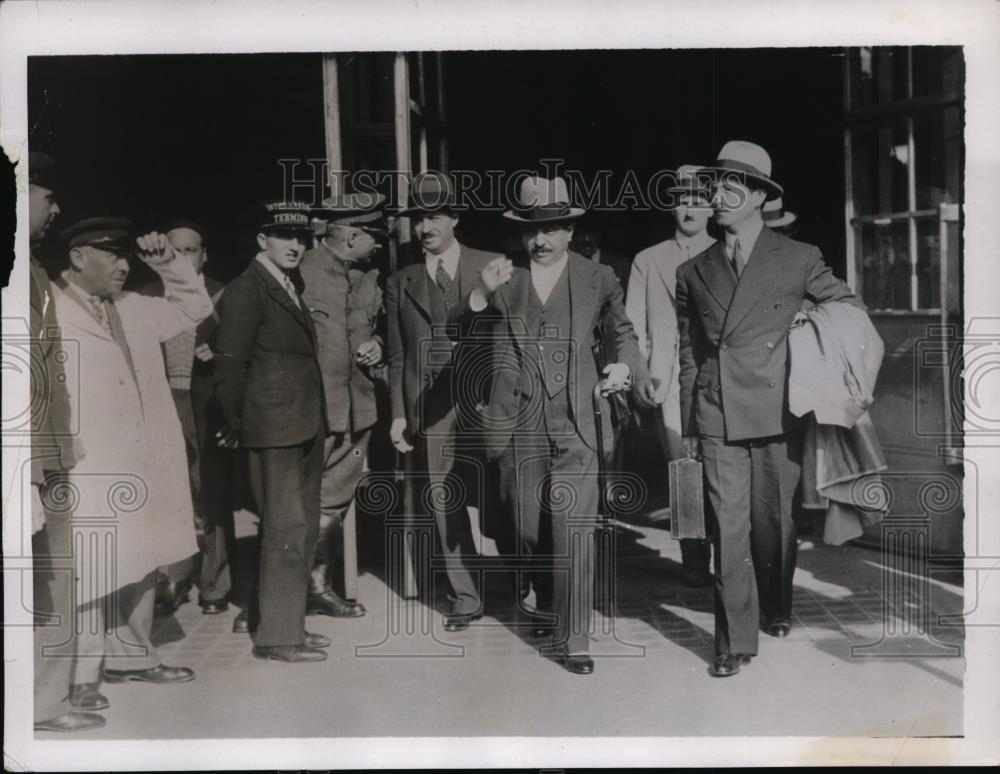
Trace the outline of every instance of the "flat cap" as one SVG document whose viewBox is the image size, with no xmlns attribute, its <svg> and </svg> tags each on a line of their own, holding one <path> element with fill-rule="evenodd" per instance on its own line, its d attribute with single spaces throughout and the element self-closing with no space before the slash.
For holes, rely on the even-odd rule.
<svg viewBox="0 0 1000 774">
<path fill-rule="evenodd" d="M 134 251 L 133 235 L 135 231 L 134 224 L 127 219 L 116 217 L 93 217 L 78 221 L 64 229 L 61 233 L 62 238 L 66 240 L 68 248 L 90 246 L 113 252 L 130 253 Z"/>
<path fill-rule="evenodd" d="M 29 183 L 43 187 L 51 191 L 55 190 L 58 183 L 56 166 L 52 157 L 47 153 L 40 151 L 29 151 L 28 168 Z"/>
</svg>

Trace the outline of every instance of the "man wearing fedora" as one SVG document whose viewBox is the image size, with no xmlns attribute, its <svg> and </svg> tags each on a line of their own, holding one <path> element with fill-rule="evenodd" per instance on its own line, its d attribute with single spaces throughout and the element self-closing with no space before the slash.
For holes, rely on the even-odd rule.
<svg viewBox="0 0 1000 774">
<path fill-rule="evenodd" d="M 479 504 L 477 494 L 483 490 L 483 477 L 476 456 L 476 427 L 469 420 L 477 400 L 474 385 L 467 390 L 460 361 L 468 354 L 458 326 L 463 310 L 484 266 L 499 256 L 470 248 L 458 242 L 455 233 L 459 218 L 451 179 L 439 172 L 420 173 L 413 181 L 408 206 L 398 214 L 411 219 L 423 259 L 390 275 L 386 289 L 386 307 L 389 383 L 392 417 L 390 436 L 395 449 L 411 456 L 409 470 L 427 481 L 431 487 L 454 496 L 422 498 L 433 508 L 440 554 L 444 556 L 451 609 L 445 620 L 445 631 L 462 631 L 483 614 L 479 585 L 467 562 L 476 553 L 467 508 Z"/>
<path fill-rule="evenodd" d="M 765 202 L 762 212 L 763 221 L 771 230 L 788 237 L 794 239 L 798 231 L 798 216 L 794 211 L 784 209 L 782 197 Z"/>
<path fill-rule="evenodd" d="M 599 511 L 597 430 L 592 404 L 593 388 L 601 378 L 605 395 L 626 389 L 634 378 L 644 382 L 635 333 L 622 305 L 623 291 L 611 268 L 594 262 L 568 250 L 575 223 L 584 210 L 571 206 L 565 180 L 528 177 L 521 184 L 519 205 L 504 216 L 518 226 L 531 263 L 527 269 L 514 267 L 505 257 L 492 262 L 481 272 L 480 283 L 470 298 L 470 312 L 495 315 L 495 376 L 487 404 L 483 408 L 487 456 L 498 461 L 501 503 L 513 525 L 519 557 L 541 565 L 530 574 L 537 608 L 532 623 L 535 636 L 553 638 L 552 647 L 544 650 L 573 674 L 591 674 L 595 666 L 588 653 L 593 601 L 594 553 L 590 546 Z M 591 350 L 597 336 L 595 328 L 612 332 L 608 366 L 599 374 Z M 602 414 L 603 438 L 612 438 L 610 411 Z"/>
<path fill-rule="evenodd" d="M 672 238 L 654 245 L 637 254 L 629 278 L 626 311 L 635 328 L 641 354 L 646 360 L 651 378 L 649 395 L 638 391 L 636 397 L 639 405 L 657 411 L 655 426 L 666 462 L 685 457 L 680 416 L 679 353 L 679 336 L 676 311 L 676 268 L 716 243 L 706 230 L 711 211 L 710 178 L 703 174 L 699 180 L 700 166 L 682 165 L 677 171 L 676 184 L 667 190 L 672 198 L 675 232 Z M 684 539 L 680 541 L 682 559 L 681 583 L 691 587 L 705 586 L 712 581 L 709 571 L 710 545 L 706 540 Z"/>
<path fill-rule="evenodd" d="M 715 657 L 711 674 L 722 677 L 734 674 L 757 653 L 759 626 L 772 636 L 786 637 L 791 627 L 792 582 L 796 557 L 796 536 L 791 504 L 800 473 L 800 425 L 787 408 L 788 329 L 803 303 L 841 301 L 865 308 L 848 286 L 835 278 L 816 247 L 788 239 L 765 227 L 761 211 L 765 202 L 782 195 L 782 187 L 771 178 L 771 159 L 763 147 L 742 140 L 724 144 L 713 169 L 716 178 L 713 205 L 725 238 L 677 269 L 676 297 L 680 344 L 680 394 L 683 441 L 689 454 L 701 454 L 715 550 Z"/>
<path fill-rule="evenodd" d="M 319 527 L 321 474 L 327 419 L 316 333 L 311 316 L 293 278 L 310 241 L 310 206 L 295 202 L 268 203 L 256 237 L 260 250 L 245 271 L 227 286 L 219 305 L 219 326 L 215 344 L 216 392 L 226 422 L 219 434 L 222 446 L 248 448 L 250 482 L 260 517 L 261 540 L 256 592 L 251 595 L 247 627 L 253 633 L 255 657 L 293 663 L 325 661 L 329 638 L 305 631 L 306 598 Z"/>
<path fill-rule="evenodd" d="M 324 442 L 318 542 L 310 578 L 306 613 L 339 617 L 359 617 L 366 613 L 363 605 L 343 599 L 332 589 L 331 572 L 341 538 L 342 524 L 364 471 L 371 430 L 377 419 L 375 384 L 372 369 L 382 361 L 383 339 L 376 331 L 382 315 L 382 292 L 379 282 L 379 271 L 368 263 L 379 248 L 379 238 L 385 234 L 383 211 L 384 197 L 379 194 L 339 194 L 325 200 L 312 214 L 322 222 L 316 246 L 304 254 L 300 270 L 304 285 L 302 295 L 316 330 L 319 364 L 322 372 L 327 418 L 327 435 Z"/>
</svg>

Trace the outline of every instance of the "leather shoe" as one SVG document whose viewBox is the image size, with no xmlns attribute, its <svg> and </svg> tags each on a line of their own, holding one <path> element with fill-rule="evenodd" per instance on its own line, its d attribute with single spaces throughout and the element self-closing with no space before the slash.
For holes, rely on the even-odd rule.
<svg viewBox="0 0 1000 774">
<path fill-rule="evenodd" d="M 35 722 L 34 731 L 67 732 L 72 732 L 99 729 L 106 725 L 105 718 L 96 714 L 84 712 L 69 712 L 45 721 Z"/>
<path fill-rule="evenodd" d="M 225 600 L 205 600 L 199 602 L 203 615 L 216 615 L 224 613 L 228 610 L 228 602 Z"/>
<path fill-rule="evenodd" d="M 752 656 L 748 654 L 720 654 L 716 656 L 711 672 L 713 676 L 720 677 L 724 677 L 733 675 L 739 672 L 741 667 L 750 663 Z"/>
<path fill-rule="evenodd" d="M 791 629 L 791 623 L 786 620 L 775 620 L 766 625 L 765 629 L 765 633 L 776 638 L 783 638 L 787 637 Z"/>
<path fill-rule="evenodd" d="M 295 645 L 291 646 L 254 646 L 253 655 L 259 659 L 267 659 L 290 663 L 307 663 L 325 661 L 328 656 L 324 650 L 308 647 L 304 645 Z"/>
<path fill-rule="evenodd" d="M 190 578 L 175 582 L 168 582 L 158 587 L 156 593 L 153 613 L 161 615 L 173 614 L 184 603 L 188 601 L 188 594 L 193 585 Z"/>
<path fill-rule="evenodd" d="M 248 610 L 243 608 L 234 620 L 232 627 L 232 632 L 235 634 L 249 634 L 249 617 Z"/>
<path fill-rule="evenodd" d="M 306 632 L 304 634 L 304 646 L 308 648 L 328 648 L 331 644 L 331 640 L 324 635 L 316 633 Z"/>
<path fill-rule="evenodd" d="M 195 679 L 195 674 L 191 669 L 183 667 L 169 667 L 162 664 L 155 667 L 143 670 L 118 670 L 104 669 L 104 677 L 107 683 L 144 682 L 158 684 L 165 684 L 187 682 Z"/>
<path fill-rule="evenodd" d="M 707 568 L 697 567 L 683 567 L 681 574 L 681 582 L 683 586 L 691 588 L 702 587 L 706 586 L 712 583 L 712 576 Z"/>
<path fill-rule="evenodd" d="M 557 662 L 565 669 L 573 674 L 586 675 L 592 674 L 594 670 L 594 663 L 592 658 L 585 654 L 572 655 L 566 654 L 561 654 L 556 658 Z"/>
<path fill-rule="evenodd" d="M 92 712 L 107 709 L 109 705 L 108 699 L 98 691 L 99 683 L 91 683 L 75 684 L 70 686 L 70 703 L 75 710 L 80 710 L 84 712 Z"/>
<path fill-rule="evenodd" d="M 448 632 L 456 632 L 468 629 L 472 621 L 481 619 L 483 614 L 452 614 L 445 616 L 444 624 L 444 630 Z"/>
<path fill-rule="evenodd" d="M 334 617 L 360 617 L 366 615 L 366 609 L 362 604 L 345 600 L 331 590 L 327 590 L 320 593 L 311 593 L 307 595 L 307 615 L 324 615 Z"/>
</svg>

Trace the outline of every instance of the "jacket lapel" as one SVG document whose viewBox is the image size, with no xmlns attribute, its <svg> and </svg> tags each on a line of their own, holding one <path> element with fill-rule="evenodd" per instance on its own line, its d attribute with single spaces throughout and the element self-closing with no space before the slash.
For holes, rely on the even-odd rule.
<svg viewBox="0 0 1000 774">
<path fill-rule="evenodd" d="M 779 255 L 780 243 L 768 227 L 763 227 L 738 283 L 723 326 L 721 335 L 724 340 L 749 312 L 766 290 L 771 286 L 780 267 Z"/>
<path fill-rule="evenodd" d="M 526 333 L 526 323 L 531 281 L 530 269 L 516 269 L 513 274 L 508 284 L 497 291 L 496 296 L 499 300 L 500 311 L 505 315 L 508 326 L 519 347 L 523 349 L 525 345 L 524 340 Z"/>
<path fill-rule="evenodd" d="M 590 327 L 600 299 L 600 278 L 596 265 L 581 256 L 570 252 L 568 268 L 570 285 L 569 289 L 572 339 L 571 351 L 586 345 L 592 339 Z"/>
<path fill-rule="evenodd" d="M 676 271 L 679 265 L 685 261 L 688 256 L 680 247 L 674 239 L 665 244 L 655 257 L 653 262 L 670 297 L 674 299 L 676 290 Z"/>
<path fill-rule="evenodd" d="M 429 289 L 427 285 L 429 279 L 422 258 L 420 264 L 414 264 L 415 270 L 408 272 L 405 278 L 404 292 L 409 296 L 423 317 L 431 324 Z"/>
<path fill-rule="evenodd" d="M 62 292 L 63 296 L 73 302 L 76 313 L 72 315 L 75 324 L 80 327 L 97 336 L 113 342 L 111 334 L 103 328 L 94 315 L 92 310 L 68 284 L 64 278 L 60 277 L 52 282 Z"/>
<path fill-rule="evenodd" d="M 268 271 L 265 267 L 261 266 L 258 260 L 254 257 L 252 265 L 262 278 L 267 288 L 268 293 L 274 302 L 286 310 L 296 321 L 304 327 L 315 345 L 315 333 L 311 321 L 304 312 L 305 303 L 299 294 L 299 305 L 295 303 L 281 285 Z"/>
<path fill-rule="evenodd" d="M 736 278 L 726 256 L 721 242 L 716 242 L 707 251 L 706 259 L 696 264 L 696 270 L 709 291 L 723 310 L 728 310 L 732 302 L 737 283 Z"/>
</svg>

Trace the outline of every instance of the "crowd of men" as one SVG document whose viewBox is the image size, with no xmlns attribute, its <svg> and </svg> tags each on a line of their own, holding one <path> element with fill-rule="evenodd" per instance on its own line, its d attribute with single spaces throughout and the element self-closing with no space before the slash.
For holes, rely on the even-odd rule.
<svg viewBox="0 0 1000 774">
<path fill-rule="evenodd" d="M 527 263 L 467 247 L 455 238 L 461 211 L 446 175 L 419 176 L 399 217 L 410 219 L 420 258 L 385 278 L 370 262 L 387 233 L 382 196 L 338 193 L 317 205 L 283 201 L 266 204 L 256 231 L 258 252 L 225 288 L 202 273 L 208 257 L 203 226 L 183 219 L 137 238 L 131 223 L 118 218 L 92 218 L 66 225 L 60 232 L 64 268 L 48 271 L 31 255 L 31 319 L 36 358 L 31 394 L 42 397 L 35 415 L 32 470 L 36 609 L 67 613 L 36 630 L 35 728 L 69 732 L 103 725 L 103 682 L 175 683 L 196 679 L 191 669 L 163 664 L 150 637 L 158 578 L 183 584 L 197 555 L 198 602 L 206 615 L 227 611 L 232 583 L 235 460 L 244 458 L 260 527 L 260 548 L 249 604 L 235 619 L 233 633 L 251 636 L 256 657 L 295 664 L 324 661 L 332 641 L 305 628 L 309 615 L 363 616 L 364 605 L 337 595 L 331 582 L 343 523 L 361 481 L 373 433 L 386 433 L 406 464 L 408 482 L 439 494 L 421 501 L 436 525 L 436 554 L 443 556 L 449 600 L 443 630 L 462 631 L 483 615 L 485 601 L 467 508 L 479 509 L 501 556 L 519 560 L 510 587 L 519 604 L 534 595 L 527 622 L 551 659 L 573 674 L 590 675 L 595 552 L 574 548 L 591 540 L 601 512 L 602 439 L 613 439 L 612 412 L 593 412 L 591 395 L 624 396 L 654 419 L 665 462 L 687 456 L 702 459 L 711 541 L 682 541 L 685 584 L 715 584 L 716 676 L 734 675 L 756 655 L 758 631 L 784 638 L 791 627 L 791 588 L 796 556 L 792 501 L 800 472 L 800 426 L 786 406 L 787 331 L 804 302 L 862 304 L 812 248 L 769 229 L 789 224 L 766 150 L 737 140 L 726 144 L 711 168 L 681 167 L 675 184 L 674 237 L 640 252 L 631 265 L 604 256 L 594 235 L 574 228 L 581 217 L 562 179 L 525 178 L 516 204 L 502 216 L 518 232 Z M 30 154 L 31 242 L 41 241 L 59 213 L 57 167 L 45 153 Z M 134 257 L 152 267 L 160 282 L 140 293 L 121 291 Z M 113 514 L 109 553 L 72 551 L 72 532 L 103 535 Z M 390 416 L 379 416 L 376 368 L 387 365 Z M 62 340 L 77 343 L 78 357 L 59 357 Z M 725 238 L 715 241 L 706 230 L 713 216 Z M 53 648 L 68 643 L 71 657 L 52 657 Z M 56 566 L 70 556 L 73 573 Z"/>
</svg>

